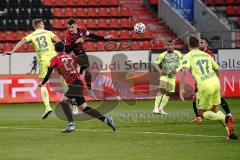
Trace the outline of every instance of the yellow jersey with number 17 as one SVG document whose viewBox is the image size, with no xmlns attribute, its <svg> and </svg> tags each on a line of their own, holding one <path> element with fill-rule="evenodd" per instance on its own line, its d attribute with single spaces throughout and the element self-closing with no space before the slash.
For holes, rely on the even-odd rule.
<svg viewBox="0 0 240 160">
<path fill-rule="evenodd" d="M 55 50 L 53 41 L 53 37 L 56 36 L 53 32 L 43 29 L 38 29 L 36 30 L 30 34 L 23 38 L 25 38 L 27 42 L 31 42 L 33 45 L 34 49 L 38 56 L 38 59 L 41 61 L 50 61 L 52 57 L 53 57 L 57 54 Z"/>
<path fill-rule="evenodd" d="M 213 84 L 218 83 L 219 83 L 219 80 L 214 70 L 216 70 L 219 68 L 217 63 L 215 62 L 213 58 L 206 53 L 200 50 L 196 49 L 194 50 L 192 50 L 184 56 L 183 61 L 182 67 L 190 69 L 191 72 L 197 83 L 197 86 L 199 90 Z"/>
</svg>

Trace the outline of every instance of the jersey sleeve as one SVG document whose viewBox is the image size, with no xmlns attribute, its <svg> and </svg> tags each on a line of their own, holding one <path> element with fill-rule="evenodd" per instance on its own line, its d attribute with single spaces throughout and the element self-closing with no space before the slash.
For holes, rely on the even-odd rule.
<svg viewBox="0 0 240 160">
<path fill-rule="evenodd" d="M 50 61 L 50 66 L 48 67 L 52 68 L 55 68 L 57 65 L 57 61 L 56 57 L 53 57 Z"/>
<path fill-rule="evenodd" d="M 89 34 L 89 30 L 88 32 L 86 28 L 80 28 L 80 32 L 83 34 L 80 36 L 89 36 L 90 32 Z"/>
<path fill-rule="evenodd" d="M 49 31 L 48 32 L 49 36 L 50 34 L 51 39 L 52 39 L 56 36 L 53 32 Z"/>
<path fill-rule="evenodd" d="M 161 53 L 157 58 L 155 62 L 158 66 L 162 61 L 164 56 L 162 55 L 165 53 Z"/>
<path fill-rule="evenodd" d="M 32 37 L 32 36 L 33 35 L 29 34 L 26 36 L 22 38 L 24 39 L 28 42 L 30 42 Z"/>
<path fill-rule="evenodd" d="M 191 61 L 190 56 L 188 53 L 187 55 L 185 55 L 182 61 L 182 66 L 180 67 L 185 68 L 191 69 L 190 68 L 191 64 L 189 63 L 191 63 L 190 59 Z"/>
</svg>

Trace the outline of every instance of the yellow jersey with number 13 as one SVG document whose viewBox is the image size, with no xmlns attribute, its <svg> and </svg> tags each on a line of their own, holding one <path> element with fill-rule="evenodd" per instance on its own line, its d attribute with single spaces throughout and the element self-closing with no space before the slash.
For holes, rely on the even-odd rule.
<svg viewBox="0 0 240 160">
<path fill-rule="evenodd" d="M 27 42 L 31 42 L 33 45 L 34 49 L 38 56 L 38 59 L 41 61 L 50 61 L 52 57 L 53 57 L 57 54 L 54 47 L 53 37 L 56 36 L 53 32 L 43 29 L 38 29 L 36 30 L 30 34 L 23 38 L 25 38 Z"/>
<path fill-rule="evenodd" d="M 199 89 L 204 88 L 209 85 L 214 84 L 214 83 L 219 81 L 219 80 L 214 70 L 216 70 L 219 68 L 217 63 L 215 62 L 213 58 L 206 53 L 200 50 L 196 49 L 195 50 L 191 50 L 191 51 L 187 53 L 183 59 L 183 62 L 182 67 L 185 68 L 183 67 L 190 69 L 191 72 L 197 83 L 198 90 Z"/>
</svg>

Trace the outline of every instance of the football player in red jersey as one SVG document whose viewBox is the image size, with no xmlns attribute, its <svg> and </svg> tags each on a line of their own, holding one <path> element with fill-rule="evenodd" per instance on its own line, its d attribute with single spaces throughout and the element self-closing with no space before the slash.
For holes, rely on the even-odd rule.
<svg viewBox="0 0 240 160">
<path fill-rule="evenodd" d="M 66 46 L 66 50 L 65 48 L 66 53 L 74 52 L 74 54 L 78 56 L 80 60 L 79 61 L 79 65 L 81 66 L 80 73 L 81 74 L 84 70 L 85 72 L 85 80 L 87 84 L 88 90 L 87 88 L 88 93 L 92 96 L 92 98 L 96 99 L 96 97 L 94 93 L 91 89 L 91 74 L 89 66 L 89 62 L 88 57 L 84 49 L 84 37 L 86 37 L 97 40 L 103 41 L 112 39 L 112 36 L 110 35 L 104 36 L 106 37 L 101 36 L 91 33 L 84 28 L 77 25 L 77 21 L 75 19 L 71 18 L 70 20 L 69 18 L 67 25 L 68 29 L 65 31 L 64 35 L 64 39 Z"/>
<path fill-rule="evenodd" d="M 208 45 L 209 43 L 208 39 L 204 38 L 201 38 L 200 43 L 200 49 L 205 52 L 208 53 L 215 61 L 215 57 L 213 52 L 209 49 L 208 50 Z M 232 116 L 231 112 L 230 111 L 229 107 L 227 103 L 224 99 L 225 98 L 221 97 L 221 105 L 223 109 L 228 116 Z M 197 123 L 202 121 L 202 120 L 198 113 L 196 105 L 196 100 L 194 97 L 193 102 L 193 109 L 195 113 L 196 117 L 191 121 L 196 122 L 197 122 Z"/>
<path fill-rule="evenodd" d="M 80 79 L 80 75 L 77 70 L 78 59 L 75 55 L 67 54 L 64 51 L 64 47 L 65 49 L 64 43 L 60 41 L 55 44 L 55 49 L 58 54 L 52 58 L 50 62 L 50 66 L 46 75 L 44 79 L 39 85 L 39 87 L 40 87 L 46 83 L 51 75 L 54 69 L 56 68 L 58 72 L 65 80 L 68 85 L 68 89 L 63 100 L 60 103 L 61 106 L 67 118 L 68 122 L 68 124 L 66 128 L 62 130 L 63 133 L 67 133 L 75 130 L 75 124 L 74 126 L 71 110 L 67 102 L 70 101 L 75 102 L 79 109 L 80 109 L 85 113 L 91 116 L 100 120 L 106 124 L 114 130 L 115 132 L 116 128 L 114 122 L 112 118 L 108 118 L 104 116 L 96 110 L 88 106 L 83 95 L 83 84 L 81 80 Z"/>
</svg>

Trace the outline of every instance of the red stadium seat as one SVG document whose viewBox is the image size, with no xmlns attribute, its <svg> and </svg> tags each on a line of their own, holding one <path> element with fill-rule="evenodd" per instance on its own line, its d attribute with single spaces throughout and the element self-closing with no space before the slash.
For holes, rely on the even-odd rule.
<svg viewBox="0 0 240 160">
<path fill-rule="evenodd" d="M 97 42 L 96 45 L 96 50 L 101 51 L 105 50 L 105 42 Z"/>
<path fill-rule="evenodd" d="M 88 19 L 87 22 L 86 26 L 87 24 L 87 28 L 97 28 L 96 21 L 95 19 Z"/>
<path fill-rule="evenodd" d="M 28 50 L 28 48 L 27 50 L 28 44 L 26 43 L 20 47 L 17 51 L 18 52 L 24 52 Z"/>
<path fill-rule="evenodd" d="M 85 21 L 82 19 L 78 19 L 77 24 L 79 27 L 86 27 Z"/>
<path fill-rule="evenodd" d="M 120 4 L 119 0 L 110 0 L 110 5 L 113 6 L 119 6 Z"/>
<path fill-rule="evenodd" d="M 66 6 L 75 6 L 76 5 L 76 1 L 74 0 L 66 0 L 66 3 L 65 1 Z"/>
<path fill-rule="evenodd" d="M 106 36 L 106 35 L 105 31 L 101 30 L 98 30 L 97 33 L 99 36 L 104 36 L 102 37 Z"/>
<path fill-rule="evenodd" d="M 16 34 L 16 39 L 19 40 L 21 40 L 24 36 L 25 38 L 26 32 L 22 31 L 17 31 Z"/>
<path fill-rule="evenodd" d="M 98 27 L 101 28 L 108 28 L 109 27 L 108 23 L 106 19 L 98 19 Z"/>
<path fill-rule="evenodd" d="M 147 30 L 143 35 L 144 38 L 149 39 L 153 38 L 153 36 L 151 32 L 152 31 Z"/>
<path fill-rule="evenodd" d="M 54 0 L 54 5 L 57 6 L 65 6 L 65 0 Z"/>
<path fill-rule="evenodd" d="M 133 41 L 131 45 L 131 48 L 134 50 L 138 50 L 142 49 L 142 47 L 141 42 L 137 41 Z"/>
<path fill-rule="evenodd" d="M 98 8 L 98 15 L 102 17 L 110 16 L 108 14 L 108 12 L 107 8 Z"/>
<path fill-rule="evenodd" d="M 75 13 L 73 8 L 65 8 L 63 11 L 64 15 L 63 13 L 63 17 L 71 17 L 75 16 Z"/>
<path fill-rule="evenodd" d="M 156 49 L 160 49 L 164 48 L 164 43 L 161 41 L 156 41 L 154 44 L 154 48 Z"/>
<path fill-rule="evenodd" d="M 227 6 L 225 9 L 226 14 L 229 15 L 235 15 L 236 14 L 236 10 L 235 7 L 231 6 Z"/>
<path fill-rule="evenodd" d="M 150 0 L 150 4 L 153 5 L 157 5 L 158 4 L 158 0 Z"/>
<path fill-rule="evenodd" d="M 55 17 L 62 17 L 63 15 L 63 13 L 62 8 L 53 8 L 52 12 Z"/>
<path fill-rule="evenodd" d="M 95 43 L 91 42 L 86 42 L 85 45 L 86 50 L 89 51 L 95 51 L 96 49 Z"/>
<path fill-rule="evenodd" d="M 118 8 L 112 7 L 111 9 L 110 7 L 109 14 L 110 17 L 115 17 L 120 16 L 119 13 L 119 12 Z"/>
<path fill-rule="evenodd" d="M 44 0 L 42 1 L 43 5 L 48 6 L 53 6 L 54 5 L 54 1 L 52 0 Z"/>
<path fill-rule="evenodd" d="M 55 28 L 64 28 L 63 24 L 61 19 L 53 19 L 52 22 L 52 27 Z"/>
<path fill-rule="evenodd" d="M 239 15 L 240 15 L 240 6 L 238 6 L 236 10 L 236 14 Z"/>
<path fill-rule="evenodd" d="M 143 49 L 152 49 L 153 47 L 152 41 L 144 41 L 143 44 Z"/>
<path fill-rule="evenodd" d="M 123 28 L 128 28 L 132 27 L 131 23 L 130 23 L 129 19 L 123 18 L 124 19 L 120 19 L 120 26 Z"/>
<path fill-rule="evenodd" d="M 128 30 L 121 30 L 120 33 L 120 38 L 123 39 L 130 39 L 131 37 L 131 36 Z"/>
<path fill-rule="evenodd" d="M 15 32 L 11 31 L 5 31 L 4 35 L 5 39 L 6 40 L 10 40 L 11 41 L 16 40 L 15 36 Z"/>
<path fill-rule="evenodd" d="M 121 7 L 120 10 L 120 15 L 123 16 L 131 16 L 131 14 L 129 8 L 125 7 Z"/>
<path fill-rule="evenodd" d="M 34 51 L 33 45 L 31 43 L 27 43 L 26 46 L 26 51 L 30 52 Z"/>
<path fill-rule="evenodd" d="M 139 34 L 135 32 L 132 32 L 132 38 L 135 39 L 142 39 L 143 38 L 143 34 Z"/>
<path fill-rule="evenodd" d="M 225 5 L 225 0 L 215 0 L 214 3 L 216 5 Z"/>
<path fill-rule="evenodd" d="M 132 18 L 131 23 L 131 24 L 133 28 L 135 24 L 141 22 L 140 20 L 136 18 Z"/>
<path fill-rule="evenodd" d="M 7 51 L 11 51 L 13 49 L 14 45 L 13 43 L 3 43 L 2 48 L 3 46 L 3 51 L 6 52 Z"/>
<path fill-rule="evenodd" d="M 96 9 L 94 8 L 87 8 L 86 11 L 85 11 L 88 17 L 96 17 L 97 16 Z"/>
<path fill-rule="evenodd" d="M 76 5 L 79 6 L 85 6 L 85 1 L 83 0 L 76 0 Z"/>
<path fill-rule="evenodd" d="M 128 41 L 121 41 L 119 45 L 119 50 L 131 50 L 131 46 L 132 42 Z"/>
<path fill-rule="evenodd" d="M 226 4 L 229 5 L 237 4 L 236 1 L 237 0 L 226 0 Z"/>
<path fill-rule="evenodd" d="M 108 6 L 109 4 L 108 0 L 99 0 L 98 4 L 100 5 L 98 6 Z"/>
<path fill-rule="evenodd" d="M 3 32 L 0 32 L 0 41 L 4 40 L 4 36 Z"/>
<path fill-rule="evenodd" d="M 112 35 L 113 39 L 119 39 L 119 35 L 117 30 L 109 30 L 108 34 L 111 35 Z"/>
<path fill-rule="evenodd" d="M 88 6 L 98 6 L 98 4 L 97 0 L 87 0 L 85 1 Z"/>
<path fill-rule="evenodd" d="M 120 26 L 118 20 L 119 19 L 110 19 L 109 24 L 111 28 L 119 28 Z"/>
<path fill-rule="evenodd" d="M 54 32 L 58 38 L 62 39 L 63 37 L 63 32 L 59 31 L 54 31 Z"/>
<path fill-rule="evenodd" d="M 76 16 L 80 17 L 84 17 L 87 16 L 87 15 L 84 8 L 76 8 Z"/>
</svg>

